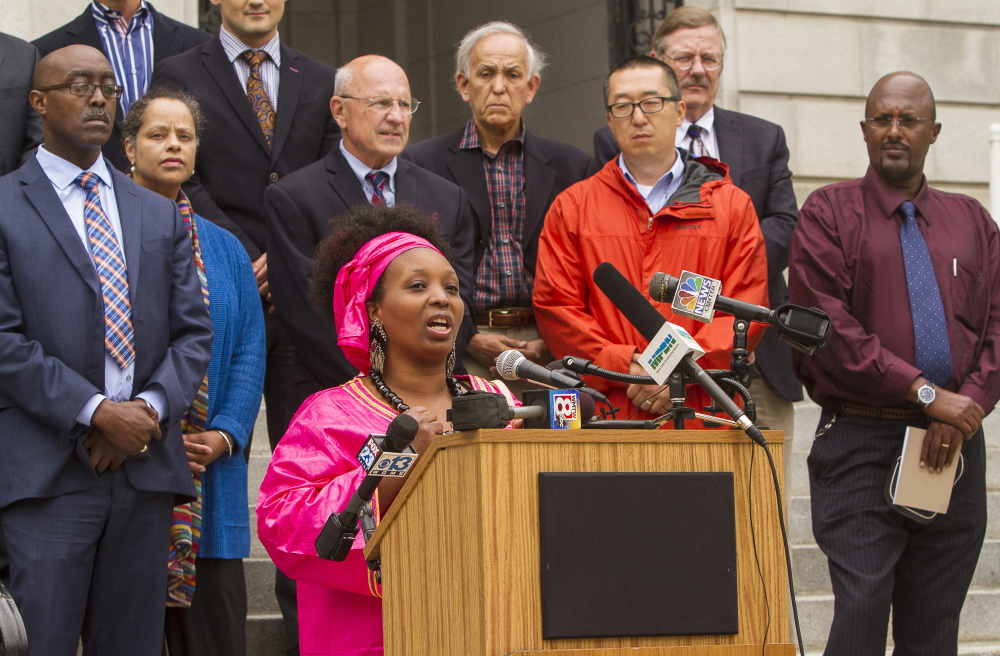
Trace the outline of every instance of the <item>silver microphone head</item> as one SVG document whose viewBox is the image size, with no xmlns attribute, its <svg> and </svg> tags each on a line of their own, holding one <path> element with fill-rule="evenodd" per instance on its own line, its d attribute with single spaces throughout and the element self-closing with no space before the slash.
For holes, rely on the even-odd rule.
<svg viewBox="0 0 1000 656">
<path fill-rule="evenodd" d="M 519 380 L 517 373 L 517 366 L 521 360 L 525 360 L 525 356 L 517 350 L 512 349 L 503 352 L 496 358 L 496 367 L 501 377 L 507 380 Z"/>
</svg>

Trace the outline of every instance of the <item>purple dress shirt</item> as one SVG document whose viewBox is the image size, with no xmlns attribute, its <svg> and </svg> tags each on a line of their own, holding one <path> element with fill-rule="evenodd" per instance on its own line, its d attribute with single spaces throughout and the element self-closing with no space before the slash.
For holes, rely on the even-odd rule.
<svg viewBox="0 0 1000 656">
<path fill-rule="evenodd" d="M 812 399 L 829 410 L 835 410 L 843 400 L 878 406 L 904 406 L 911 383 L 922 373 L 914 367 L 915 340 L 899 235 L 903 217 L 900 205 L 906 198 L 883 181 L 871 167 L 864 178 L 827 186 L 812 193 L 801 209 L 792 242 L 789 265 L 789 290 L 792 303 L 819 308 L 831 315 L 833 332 L 829 345 L 809 357 L 794 353 L 795 370 Z M 925 180 L 914 201 L 918 211 L 918 223 L 928 246 L 945 309 L 954 373 L 945 388 L 973 398 L 989 414 L 1000 395 L 1000 231 L 982 205 L 970 197 L 931 189 Z"/>
</svg>

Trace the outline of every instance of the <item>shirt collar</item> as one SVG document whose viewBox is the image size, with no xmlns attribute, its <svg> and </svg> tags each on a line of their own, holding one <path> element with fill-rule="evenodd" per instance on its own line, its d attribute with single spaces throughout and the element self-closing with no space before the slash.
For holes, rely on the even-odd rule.
<svg viewBox="0 0 1000 656">
<path fill-rule="evenodd" d="M 679 149 L 675 148 L 675 161 L 671 169 L 658 179 L 650 188 L 654 188 L 670 175 L 668 184 L 680 179 L 683 176 L 685 168 L 684 159 L 683 155 Z M 626 180 L 638 189 L 638 184 L 628 169 L 624 159 L 623 153 L 618 157 L 618 164 Z"/>
<path fill-rule="evenodd" d="M 897 210 L 902 218 L 900 206 L 907 198 L 901 193 L 886 182 L 870 164 L 863 181 L 864 187 L 870 192 L 875 202 L 884 216 L 892 221 Z M 926 224 L 930 225 L 930 218 L 924 210 L 928 208 L 930 196 L 926 177 L 924 177 L 918 192 L 913 200 L 918 212 L 918 218 L 922 218 Z"/>
<path fill-rule="evenodd" d="M 470 118 L 466 126 L 462 137 L 459 144 L 459 149 L 481 149 L 481 141 L 478 133 L 478 129 L 473 118 Z M 518 141 L 523 148 L 525 133 L 525 129 L 523 119 L 521 122 L 521 129 L 519 135 L 516 139 L 512 139 L 505 142 Z"/>
<path fill-rule="evenodd" d="M 344 140 L 340 139 L 340 150 L 358 179 L 363 183 L 367 174 L 373 171 L 381 171 L 386 173 L 389 177 L 389 181 L 390 189 L 394 189 L 394 176 L 398 166 L 398 157 L 394 157 L 386 166 L 378 169 L 374 169 L 363 162 L 347 150 L 344 144 Z"/>
<path fill-rule="evenodd" d="M 701 128 L 707 132 L 711 132 L 714 126 L 714 104 L 703 116 L 696 121 L 692 122 L 685 118 L 680 128 L 681 131 L 686 134 L 689 128 L 692 124 L 696 124 Z"/>
<path fill-rule="evenodd" d="M 229 60 L 232 63 L 245 52 L 249 49 L 252 50 L 264 50 L 279 69 L 281 64 L 280 34 L 276 33 L 273 38 L 260 48 L 255 49 L 248 46 L 234 34 L 223 25 L 220 27 L 219 34 L 220 41 Z"/>
<path fill-rule="evenodd" d="M 43 144 L 37 148 L 36 158 L 46 176 L 56 188 L 63 192 L 85 170 L 72 163 L 46 150 Z M 99 156 L 95 162 L 87 171 L 95 173 L 106 186 L 113 189 L 113 179 L 103 156 Z"/>
<path fill-rule="evenodd" d="M 92 14 L 97 21 L 105 23 L 109 23 L 114 20 L 118 20 L 122 18 L 121 12 L 112 9 L 101 3 L 96 0 L 92 0 L 91 6 Z M 137 24 L 137 22 L 144 22 L 149 13 L 148 7 L 145 0 L 141 0 L 140 5 L 133 18 L 132 24 Z"/>
</svg>

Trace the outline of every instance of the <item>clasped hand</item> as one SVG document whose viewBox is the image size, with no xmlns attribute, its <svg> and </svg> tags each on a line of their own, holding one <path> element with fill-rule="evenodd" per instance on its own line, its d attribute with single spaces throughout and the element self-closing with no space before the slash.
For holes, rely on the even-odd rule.
<svg viewBox="0 0 1000 656">
<path fill-rule="evenodd" d="M 962 442 L 971 438 L 978 430 L 985 416 L 983 408 L 969 397 L 937 387 L 935 401 L 925 408 L 924 412 L 934 420 L 928 428 L 921 448 L 920 465 L 937 474 L 950 465 L 959 452 Z"/>
<path fill-rule="evenodd" d="M 114 470 L 124 461 L 127 456 L 140 453 L 147 447 L 151 439 L 158 439 L 162 438 L 157 411 L 151 408 L 141 399 L 118 403 L 105 399 L 99 405 L 92 418 L 94 428 L 84 441 L 83 445 L 90 457 L 91 464 L 98 473 L 109 469 Z"/>
</svg>

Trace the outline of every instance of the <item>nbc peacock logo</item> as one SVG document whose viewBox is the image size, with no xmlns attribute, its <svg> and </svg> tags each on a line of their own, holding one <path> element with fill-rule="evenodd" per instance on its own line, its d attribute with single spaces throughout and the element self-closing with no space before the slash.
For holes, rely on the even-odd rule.
<svg viewBox="0 0 1000 656">
<path fill-rule="evenodd" d="M 692 312 L 696 311 L 696 307 L 701 296 L 705 281 L 701 276 L 687 278 L 682 281 L 678 293 L 678 300 L 688 311 Z"/>
</svg>

